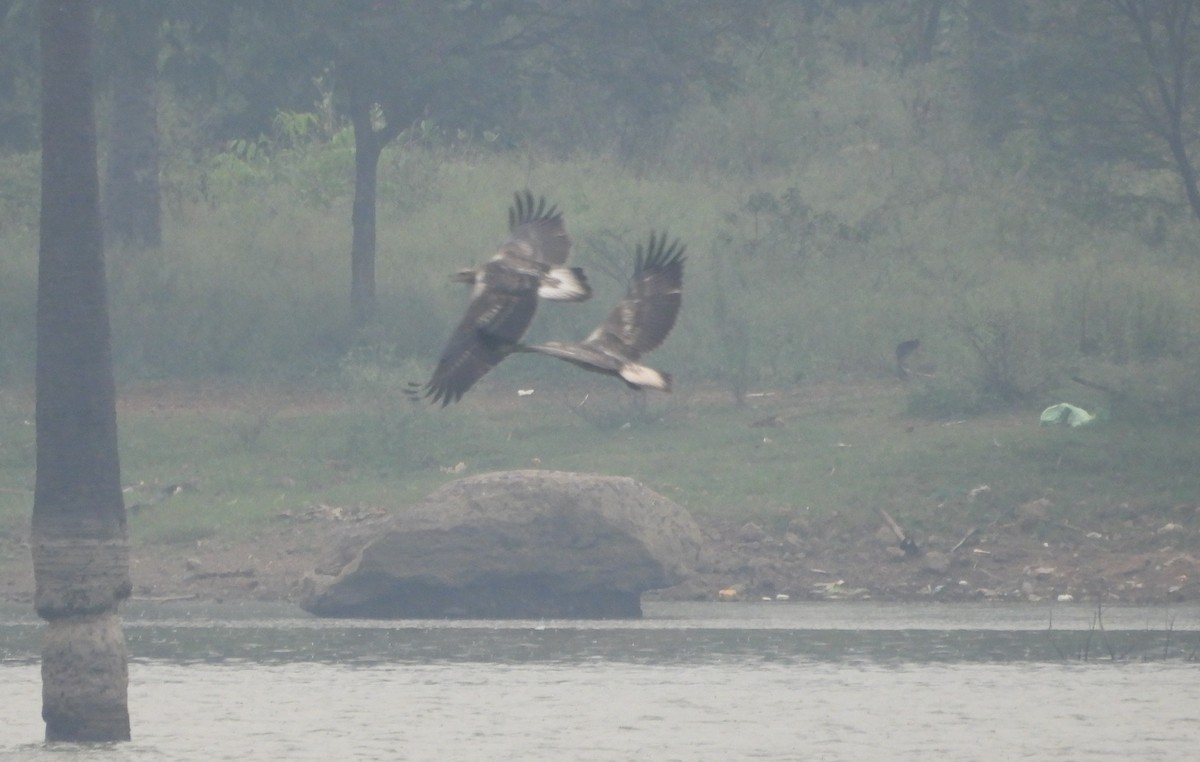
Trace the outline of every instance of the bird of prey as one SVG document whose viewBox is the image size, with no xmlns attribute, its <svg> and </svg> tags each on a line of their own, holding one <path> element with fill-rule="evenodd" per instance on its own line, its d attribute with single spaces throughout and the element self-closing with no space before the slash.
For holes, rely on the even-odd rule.
<svg viewBox="0 0 1200 762">
<path fill-rule="evenodd" d="M 586 339 L 577 343 L 550 342 L 534 345 L 516 345 L 511 351 L 537 353 L 563 359 L 587 370 L 620 378 L 632 389 L 650 389 L 667 392 L 671 390 L 671 375 L 637 362 L 642 356 L 661 345 L 673 327 L 680 308 L 685 247 L 677 238 L 668 245 L 666 233 L 658 237 L 652 232 L 647 246 L 637 245 L 634 272 L 624 298 Z"/>
<path fill-rule="evenodd" d="M 480 267 L 460 270 L 451 276 L 453 281 L 471 284 L 473 288 L 467 310 L 446 344 L 432 377 L 423 385 L 411 383 L 406 393 L 413 399 L 424 397 L 445 406 L 458 400 L 483 376 L 507 355 L 501 345 L 519 342 L 533 318 L 539 299 L 562 301 L 584 301 L 593 293 L 581 268 L 564 266 L 571 251 L 571 242 L 556 206 L 547 207 L 544 197 L 536 200 L 531 192 L 517 193 L 509 214 L 509 236 L 494 255 Z"/>
</svg>

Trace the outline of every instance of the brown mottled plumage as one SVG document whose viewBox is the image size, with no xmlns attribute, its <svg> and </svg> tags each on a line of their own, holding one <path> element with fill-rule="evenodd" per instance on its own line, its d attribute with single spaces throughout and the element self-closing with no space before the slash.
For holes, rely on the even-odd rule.
<svg viewBox="0 0 1200 762">
<path fill-rule="evenodd" d="M 474 285 L 466 313 L 452 334 L 429 381 L 423 385 L 411 384 L 406 393 L 415 400 L 424 397 L 445 406 L 460 399 L 470 387 L 502 360 L 507 353 L 496 344 L 518 342 L 527 330 L 536 310 L 539 298 L 561 301 L 583 301 L 591 296 L 591 289 L 581 268 L 564 267 L 572 246 L 561 216 L 554 205 L 548 208 L 544 198 L 536 200 L 529 191 L 515 194 L 515 201 L 509 212 L 510 235 L 494 256 L 478 268 L 461 270 L 452 276 L 453 280 Z"/>
<path fill-rule="evenodd" d="M 667 245 L 667 234 L 657 237 L 652 233 L 647 247 L 638 244 L 634 272 L 625 297 L 587 338 L 578 343 L 548 342 L 542 344 L 516 347 L 514 351 L 537 353 L 565 360 L 587 370 L 621 378 L 631 388 L 670 392 L 671 376 L 637 362 L 641 356 L 660 346 L 674 326 L 681 305 L 683 268 L 685 246 L 676 240 Z"/>
</svg>

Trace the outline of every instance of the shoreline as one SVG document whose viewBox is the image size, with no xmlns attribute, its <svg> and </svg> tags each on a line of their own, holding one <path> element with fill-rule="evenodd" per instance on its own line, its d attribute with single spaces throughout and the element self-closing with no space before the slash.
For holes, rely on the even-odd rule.
<svg viewBox="0 0 1200 762">
<path fill-rule="evenodd" d="M 1123 533 L 1119 541 L 1098 532 L 1083 534 L 1053 525 L 1023 529 L 1015 524 L 972 529 L 965 537 L 922 537 L 917 554 L 904 553 L 886 527 L 825 527 L 802 534 L 799 526 L 775 535 L 757 525 L 698 521 L 709 542 L 694 574 L 673 587 L 647 593 L 644 600 L 713 601 L 815 601 L 826 600 L 925 601 L 1086 602 L 1162 605 L 1200 601 L 1200 558 L 1169 541 L 1171 532 Z M 147 602 L 186 601 L 296 601 L 302 578 L 317 566 L 349 522 L 330 519 L 280 520 L 279 525 L 252 538 L 238 541 L 207 539 L 185 544 L 134 545 L 131 549 L 132 600 Z M 24 538 L 0 539 L 0 601 L 31 604 L 33 595 L 32 564 Z"/>
</svg>

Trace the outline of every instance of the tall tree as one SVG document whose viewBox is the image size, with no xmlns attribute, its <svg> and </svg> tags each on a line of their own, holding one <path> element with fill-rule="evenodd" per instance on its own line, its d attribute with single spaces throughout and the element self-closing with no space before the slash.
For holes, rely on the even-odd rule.
<svg viewBox="0 0 1200 762">
<path fill-rule="evenodd" d="M 310 0 L 307 15 L 293 8 L 290 18 L 305 30 L 303 47 L 333 64 L 339 105 L 349 115 L 355 132 L 356 170 L 351 257 L 351 305 L 356 326 L 370 322 L 375 306 L 375 225 L 377 164 L 383 148 L 407 128 L 426 117 L 454 126 L 511 122 L 525 104 L 541 110 L 550 81 L 587 85 L 604 99 L 607 112 L 628 112 L 642 129 L 655 117 L 679 107 L 690 89 L 728 80 L 729 70 L 718 53 L 730 30 L 750 31 L 768 4 L 761 2 L 733 7 L 715 0 L 652 4 L 628 0 L 530 0 L 445 2 L 393 0 Z"/>
<path fill-rule="evenodd" d="M 333 65 L 339 101 L 350 118 L 355 137 L 355 178 L 352 220 L 350 300 L 353 323 L 360 328 L 372 320 L 375 308 L 376 221 L 378 161 L 384 148 L 406 129 L 427 115 L 453 123 L 469 112 L 495 114 L 505 100 L 504 83 L 516 80 L 521 54 L 547 39 L 547 27 L 565 24 L 533 15 L 530 2 L 498 3 L 472 1 L 457 3 L 361 0 L 331 4 L 319 0 L 312 5 L 312 16 L 303 21 L 313 33 L 308 44 L 313 51 L 325 51 Z"/>
<path fill-rule="evenodd" d="M 1017 105 L 1023 81 L 1029 72 L 1030 60 L 1026 43 L 1027 11 L 1025 0 L 969 0 L 967 7 L 969 46 L 967 74 L 973 120 L 981 133 L 998 142 L 1018 126 L 1021 114 Z"/>
<path fill-rule="evenodd" d="M 37 14 L 33 5 L 20 0 L 0 0 L 0 151 L 31 151 L 37 148 L 38 77 L 37 54 Z"/>
<path fill-rule="evenodd" d="M 1200 19 L 1195 0 L 1109 0 L 1134 36 L 1141 56 L 1140 77 L 1124 94 L 1135 107 L 1146 129 L 1164 144 L 1180 181 L 1193 216 L 1200 221 L 1200 189 L 1197 182 L 1197 171 L 1192 159 L 1192 147 L 1197 137 L 1196 120 L 1200 113 Z"/>
<path fill-rule="evenodd" d="M 778 0 L 758 0 L 733 6 L 720 0 L 683 0 L 650 4 L 634 0 L 300 0 L 214 0 L 201 4 L 169 4 L 163 74 L 176 92 L 201 93 L 214 109 L 208 138 L 225 129 L 242 129 L 244 138 L 266 131 L 277 109 L 306 108 L 314 79 L 332 83 L 336 109 L 351 120 L 355 136 L 355 177 L 352 216 L 350 297 L 354 324 L 370 323 L 375 309 L 376 197 L 378 162 L 382 152 L 401 132 L 426 119 L 444 128 L 500 128 L 519 143 L 560 131 L 561 117 L 576 105 L 575 121 L 590 128 L 600 119 L 623 123 L 626 135 L 644 135 L 648 125 L 679 108 L 696 89 L 731 81 L 731 67 L 723 60 L 733 36 L 760 29 L 762 14 Z M 197 61 L 220 59 L 226 67 L 222 77 L 196 76 Z M 109 0 L 115 4 L 161 6 L 149 0 Z M 579 146 L 569 142 L 559 150 L 577 150 Z"/>
<path fill-rule="evenodd" d="M 43 707 L 47 741 L 108 741 L 129 739 L 127 654 L 117 608 L 130 593 L 129 552 L 118 457 L 115 400 L 99 202 L 92 64 L 93 3 L 89 0 L 39 0 L 42 69 L 42 183 L 37 310 L 36 405 L 36 477 L 31 536 L 37 613 L 48 622 L 42 657 Z"/>
<path fill-rule="evenodd" d="M 108 151 L 103 200 L 103 222 L 106 241 L 142 248 L 155 248 L 162 244 L 161 209 L 159 171 L 159 133 L 157 124 L 158 60 L 158 36 L 162 13 L 162 3 L 145 0 L 119 0 L 108 4 L 111 11 L 112 100 L 107 143 Z"/>
<path fill-rule="evenodd" d="M 1029 52 L 1038 76 L 1026 76 L 1020 84 L 1019 118 L 1045 145 L 1041 169 L 1053 167 L 1056 172 L 1082 170 L 1085 176 L 1098 168 L 1102 184 L 1114 165 L 1152 170 L 1168 169 L 1177 175 L 1188 214 L 1200 221 L 1200 184 L 1195 155 L 1200 134 L 1196 126 L 1200 115 L 1200 8 L 1197 0 L 1066 0 L 1029 6 L 1035 16 L 1023 35 L 1011 42 Z M 1164 199 L 1124 193 L 1122 203 L 1162 205 Z M 1111 211 L 1110 203 L 1095 208 Z"/>
</svg>

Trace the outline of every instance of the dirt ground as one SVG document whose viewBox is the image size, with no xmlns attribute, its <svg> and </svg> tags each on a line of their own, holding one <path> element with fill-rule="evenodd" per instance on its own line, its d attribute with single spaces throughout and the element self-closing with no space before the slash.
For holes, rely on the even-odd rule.
<svg viewBox="0 0 1200 762">
<path fill-rule="evenodd" d="M 876 523 L 851 528 L 840 522 L 796 522 L 775 533 L 753 524 L 700 522 L 709 547 L 692 575 L 676 587 L 648 594 L 657 598 L 700 600 L 931 600 L 1086 601 L 1157 603 L 1200 600 L 1200 535 L 1193 529 L 1200 520 L 1200 506 L 1178 506 L 1173 515 L 1151 514 L 1133 508 L 1085 529 L 1051 522 L 1046 507 L 1035 502 L 1022 507 L 1010 518 L 954 536 L 916 537 L 906 552 L 882 515 Z M 190 545 L 168 544 L 133 547 L 131 558 L 134 598 L 152 600 L 188 599 L 289 601 L 297 599 L 301 579 L 319 565 L 339 534 L 382 519 L 377 513 L 331 508 L 278 517 L 275 527 L 259 536 L 239 541 L 208 539 Z M 31 602 L 33 577 L 27 536 L 0 533 L 0 600 Z M 170 388 L 146 389 L 121 401 L 121 406 L 245 406 L 245 401 L 225 390 Z M 302 393 L 293 402 L 304 409 L 333 402 Z"/>
<path fill-rule="evenodd" d="M 693 576 L 675 587 L 648 594 L 659 599 L 718 600 L 831 600 L 846 599 L 963 601 L 992 599 L 1014 601 L 1097 600 L 1109 602 L 1160 603 L 1200 599 L 1200 550 L 1180 541 L 1190 535 L 1169 522 L 1160 527 L 1119 525 L 1118 530 L 1085 532 L 1062 526 L 1037 526 L 1037 518 L 1027 518 L 1013 523 L 982 528 L 965 537 L 923 537 L 907 554 L 882 518 L 877 528 L 848 533 L 844 528 L 796 525 L 776 536 L 753 524 L 701 524 L 710 544 Z M 191 545 L 135 546 L 131 560 L 134 599 L 157 600 L 189 599 L 289 601 L 297 597 L 301 578 L 316 567 L 341 530 L 379 520 L 378 516 L 331 512 L 279 518 L 277 528 L 263 536 L 238 542 L 207 540 Z M 31 602 L 34 583 L 26 538 L 0 538 L 0 598 L 15 602 Z"/>
</svg>

